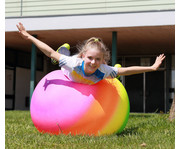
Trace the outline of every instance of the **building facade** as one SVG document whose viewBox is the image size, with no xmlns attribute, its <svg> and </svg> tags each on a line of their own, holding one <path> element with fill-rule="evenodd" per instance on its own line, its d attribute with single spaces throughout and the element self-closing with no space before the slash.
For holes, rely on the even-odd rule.
<svg viewBox="0 0 180 149">
<path fill-rule="evenodd" d="M 44 75 L 53 70 L 60 68 L 51 64 L 50 60 L 46 57 L 30 43 L 19 36 L 16 27 L 17 22 L 22 22 L 28 31 L 37 38 L 48 44 L 55 50 L 61 45 L 66 42 L 71 45 L 71 54 L 77 53 L 76 44 L 93 36 L 102 38 L 111 51 L 112 57 L 111 65 L 119 63 L 123 66 L 139 65 L 144 66 L 152 65 L 157 55 L 161 53 L 165 53 L 166 59 L 159 71 L 123 77 L 120 78 L 128 93 L 130 101 L 131 112 L 168 112 L 171 105 L 174 94 L 175 78 L 174 80 L 175 72 L 175 0 L 123 0 L 93 0 L 89 1 L 81 0 L 74 1 L 70 0 L 42 0 L 5 0 L 6 9 L 5 12 L 6 17 L 5 22 L 6 27 L 5 42 L 5 61 L 6 66 L 5 70 L 6 98 L 6 109 L 25 110 L 29 110 L 29 103 L 33 88 Z"/>
</svg>

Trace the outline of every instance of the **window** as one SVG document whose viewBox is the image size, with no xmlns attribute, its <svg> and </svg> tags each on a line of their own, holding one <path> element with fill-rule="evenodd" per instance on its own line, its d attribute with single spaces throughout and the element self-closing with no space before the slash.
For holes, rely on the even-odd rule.
<svg viewBox="0 0 180 149">
<path fill-rule="evenodd" d="M 27 52 L 14 50 L 8 49 L 6 49 L 5 52 L 5 64 L 9 66 L 16 67 L 21 67 L 30 69 L 31 63 L 31 53 Z M 36 64 L 37 70 L 42 71 L 43 71 L 44 58 L 43 55 L 38 54 L 37 57 L 36 61 L 37 60 Z"/>
</svg>

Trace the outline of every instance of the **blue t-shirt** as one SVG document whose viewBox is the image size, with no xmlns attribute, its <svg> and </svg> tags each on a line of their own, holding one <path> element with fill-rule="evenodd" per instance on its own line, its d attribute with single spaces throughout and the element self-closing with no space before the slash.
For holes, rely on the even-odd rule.
<svg viewBox="0 0 180 149">
<path fill-rule="evenodd" d="M 84 62 L 81 58 L 77 58 L 77 56 L 71 56 L 73 57 L 62 55 L 61 56 L 59 62 L 59 66 L 61 67 L 64 74 L 71 80 L 75 82 L 87 84 L 89 84 L 91 85 L 96 83 L 102 80 L 103 79 L 108 77 L 113 78 L 117 77 L 117 75 L 118 69 L 116 67 L 112 67 L 105 64 L 101 64 L 99 68 L 92 74 L 90 75 L 86 75 L 84 71 Z"/>
</svg>

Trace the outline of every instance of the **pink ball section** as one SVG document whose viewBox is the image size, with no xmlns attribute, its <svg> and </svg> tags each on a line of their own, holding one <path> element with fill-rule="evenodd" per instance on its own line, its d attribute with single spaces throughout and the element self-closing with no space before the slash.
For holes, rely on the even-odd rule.
<svg viewBox="0 0 180 149">
<path fill-rule="evenodd" d="M 94 99 L 91 95 L 87 96 L 77 90 L 79 90 L 83 91 L 85 85 L 75 83 L 69 80 L 59 71 L 54 71 L 52 74 L 52 72 L 45 76 L 39 83 L 33 94 L 31 104 L 31 114 L 35 127 L 36 125 L 40 128 L 45 131 L 50 127 L 51 127 L 52 132 L 57 130 L 57 125 L 59 124 L 54 123 L 50 123 L 58 118 L 62 119 L 61 120 L 61 129 L 63 129 L 67 128 L 73 124 L 86 110 Z M 58 96 L 65 97 L 62 99 L 56 100 L 60 97 Z M 61 79 L 55 79 L 57 78 L 63 78 Z M 55 85 L 56 87 L 53 86 Z M 37 124 L 35 123 L 38 122 Z"/>
</svg>

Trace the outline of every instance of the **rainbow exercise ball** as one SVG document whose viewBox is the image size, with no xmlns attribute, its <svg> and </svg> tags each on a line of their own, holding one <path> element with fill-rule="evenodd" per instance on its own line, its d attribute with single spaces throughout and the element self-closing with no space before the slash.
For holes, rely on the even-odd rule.
<svg viewBox="0 0 180 149">
<path fill-rule="evenodd" d="M 122 132 L 128 120 L 129 114 L 129 101 L 127 93 L 125 89 L 118 79 L 106 79 L 99 82 L 97 84 L 91 85 L 82 84 L 73 82 L 64 76 L 61 70 L 57 70 L 48 74 L 40 81 L 36 87 L 32 96 L 30 109 L 31 115 L 32 120 L 34 124 L 38 131 L 45 133 L 56 134 L 70 134 L 75 135 L 80 134 L 85 135 L 102 135 Z"/>
</svg>

